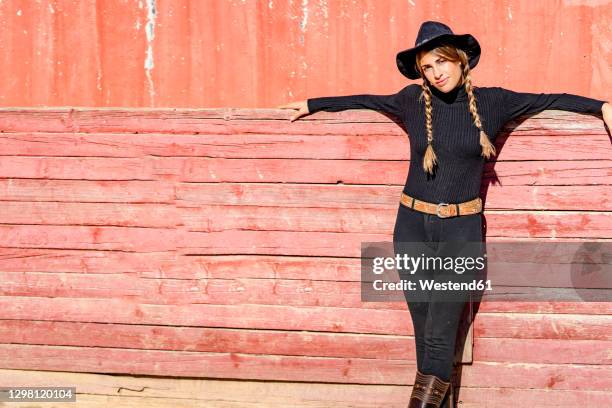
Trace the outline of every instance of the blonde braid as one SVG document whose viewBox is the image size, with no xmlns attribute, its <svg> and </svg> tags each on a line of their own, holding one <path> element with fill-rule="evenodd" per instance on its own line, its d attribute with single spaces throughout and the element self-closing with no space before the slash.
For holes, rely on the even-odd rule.
<svg viewBox="0 0 612 408">
<path fill-rule="evenodd" d="M 433 139 L 432 120 L 432 96 L 431 91 L 425 81 L 421 84 L 422 90 L 421 96 L 425 99 L 425 114 L 426 120 L 427 142 L 428 145 L 424 155 L 423 166 L 426 173 L 433 174 L 433 168 L 437 162 L 437 158 L 433 149 L 432 144 Z"/>
<path fill-rule="evenodd" d="M 482 147 L 482 151 L 481 155 L 488 159 L 493 155 L 496 155 L 496 150 L 494 145 L 490 141 L 484 130 L 477 110 L 476 99 L 473 93 L 473 88 L 471 82 L 470 69 L 468 64 L 464 64 L 463 72 L 465 80 L 465 88 L 469 101 L 469 109 L 474 121 L 475 126 L 480 130 L 480 144 Z"/>
</svg>

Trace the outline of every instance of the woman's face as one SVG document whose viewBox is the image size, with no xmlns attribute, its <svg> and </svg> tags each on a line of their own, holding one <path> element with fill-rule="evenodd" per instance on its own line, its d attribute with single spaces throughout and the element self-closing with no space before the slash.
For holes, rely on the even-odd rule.
<svg viewBox="0 0 612 408">
<path fill-rule="evenodd" d="M 453 62 L 448 60 L 441 56 L 434 54 L 432 50 L 421 56 L 420 65 L 429 83 L 439 90 L 446 93 L 452 90 L 461 82 L 462 74 L 461 64 L 459 61 Z"/>
</svg>

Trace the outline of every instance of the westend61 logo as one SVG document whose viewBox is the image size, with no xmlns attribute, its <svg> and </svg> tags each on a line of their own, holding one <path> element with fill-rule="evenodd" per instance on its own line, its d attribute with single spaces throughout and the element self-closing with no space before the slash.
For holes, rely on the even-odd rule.
<svg viewBox="0 0 612 408">
<path fill-rule="evenodd" d="M 507 242 L 374 242 L 362 243 L 361 254 L 361 287 L 362 301 L 402 301 L 409 300 L 430 302 L 445 301 L 480 301 L 607 302 L 612 301 L 612 242 L 606 241 L 572 242 L 552 241 Z"/>
<path fill-rule="evenodd" d="M 390 290 L 413 291 L 421 290 L 424 291 L 472 291 L 493 290 L 491 284 L 491 280 L 473 280 L 469 282 L 454 282 L 451 280 L 444 282 L 439 282 L 432 279 L 418 279 L 418 282 L 403 279 L 398 282 L 384 282 L 381 280 L 375 280 L 373 283 L 373 289 L 379 291 Z"/>
</svg>

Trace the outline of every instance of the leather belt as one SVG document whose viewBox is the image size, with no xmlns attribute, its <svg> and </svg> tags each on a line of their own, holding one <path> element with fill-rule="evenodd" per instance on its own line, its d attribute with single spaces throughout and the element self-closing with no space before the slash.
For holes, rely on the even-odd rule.
<svg viewBox="0 0 612 408">
<path fill-rule="evenodd" d="M 447 218 L 457 216 L 470 215 L 480 213 L 482 210 L 482 200 L 478 198 L 462 203 L 443 203 L 436 204 L 423 201 L 414 198 L 402 192 L 400 201 L 404 206 L 422 212 L 436 215 L 441 218 Z"/>
</svg>

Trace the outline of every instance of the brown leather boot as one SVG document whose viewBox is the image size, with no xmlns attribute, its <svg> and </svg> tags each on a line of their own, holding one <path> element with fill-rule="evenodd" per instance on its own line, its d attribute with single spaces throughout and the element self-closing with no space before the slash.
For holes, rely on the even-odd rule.
<svg viewBox="0 0 612 408">
<path fill-rule="evenodd" d="M 446 394 L 450 384 L 449 382 L 445 382 L 433 375 L 426 375 L 421 373 L 417 370 L 416 375 L 408 408 L 439 408 L 443 398 Z"/>
</svg>

